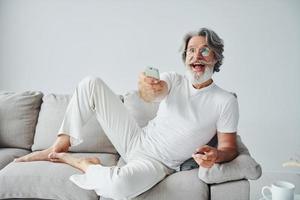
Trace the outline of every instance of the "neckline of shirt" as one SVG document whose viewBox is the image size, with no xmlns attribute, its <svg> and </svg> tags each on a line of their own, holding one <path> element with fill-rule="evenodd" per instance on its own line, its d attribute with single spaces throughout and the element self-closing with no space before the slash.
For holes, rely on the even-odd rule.
<svg viewBox="0 0 300 200">
<path fill-rule="evenodd" d="M 215 86 L 216 84 L 213 82 L 209 85 L 200 89 L 198 89 L 194 88 L 190 81 L 188 79 L 187 82 L 188 83 L 191 94 L 192 95 L 199 94 L 197 93 L 203 92 L 209 90 Z"/>
</svg>

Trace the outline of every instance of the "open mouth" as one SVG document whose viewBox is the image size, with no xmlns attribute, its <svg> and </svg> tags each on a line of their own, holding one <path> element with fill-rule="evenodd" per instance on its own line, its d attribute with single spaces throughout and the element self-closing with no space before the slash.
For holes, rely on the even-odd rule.
<svg viewBox="0 0 300 200">
<path fill-rule="evenodd" d="M 190 65 L 192 69 L 194 72 L 199 72 L 197 73 L 201 72 L 204 72 L 205 70 L 205 64 L 198 63 L 194 63 Z"/>
</svg>

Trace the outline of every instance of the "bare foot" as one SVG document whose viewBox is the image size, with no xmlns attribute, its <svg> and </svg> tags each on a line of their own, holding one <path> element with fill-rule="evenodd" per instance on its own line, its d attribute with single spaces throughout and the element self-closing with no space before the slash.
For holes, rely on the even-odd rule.
<svg viewBox="0 0 300 200">
<path fill-rule="evenodd" d="M 14 162 L 22 162 L 39 161 L 50 161 L 48 157 L 48 156 L 53 150 L 52 146 L 51 148 L 50 148 L 40 151 L 33 152 L 24 156 L 15 159 Z"/>
<path fill-rule="evenodd" d="M 55 152 L 67 152 L 69 148 L 70 144 L 69 137 L 68 135 L 59 135 L 56 140 L 55 142 L 50 148 L 40 151 L 33 152 L 29 154 L 22 157 L 18 158 L 13 161 L 18 162 L 22 162 L 39 161 L 50 161 L 49 157 L 48 157 L 50 153 Z"/>
<path fill-rule="evenodd" d="M 54 152 L 49 154 L 50 161 L 56 162 L 60 162 L 68 164 L 76 168 L 81 170 L 81 171 L 85 172 L 90 165 L 95 165 L 100 164 L 100 160 L 99 159 L 95 157 L 85 158 L 77 158 L 67 153 L 58 153 Z"/>
<path fill-rule="evenodd" d="M 70 136 L 65 134 L 60 134 L 57 138 L 53 145 L 52 146 L 53 148 L 53 152 L 67 152 L 70 146 L 71 146 L 70 141 Z"/>
</svg>

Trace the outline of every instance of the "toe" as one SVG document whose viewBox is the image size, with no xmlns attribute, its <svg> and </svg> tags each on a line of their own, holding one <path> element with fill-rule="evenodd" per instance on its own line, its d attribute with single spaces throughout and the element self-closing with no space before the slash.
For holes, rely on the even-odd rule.
<svg viewBox="0 0 300 200">
<path fill-rule="evenodd" d="M 18 158 L 16 158 L 12 161 L 15 162 L 24 162 L 26 160 L 22 157 Z"/>
</svg>

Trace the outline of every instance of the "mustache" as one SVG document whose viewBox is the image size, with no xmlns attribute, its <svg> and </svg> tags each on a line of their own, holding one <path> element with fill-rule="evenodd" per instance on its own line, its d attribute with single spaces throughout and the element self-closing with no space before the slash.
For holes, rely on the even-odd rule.
<svg viewBox="0 0 300 200">
<path fill-rule="evenodd" d="M 208 66 L 215 65 L 216 63 L 216 61 L 214 60 L 210 62 L 205 61 L 201 59 L 198 59 L 193 56 L 188 59 L 188 63 L 186 63 L 190 66 L 192 66 L 198 64 Z"/>
<path fill-rule="evenodd" d="M 213 61 L 209 62 L 201 60 L 197 61 L 189 63 L 189 66 L 192 66 L 197 64 L 202 65 L 213 65 L 216 63 Z"/>
</svg>

